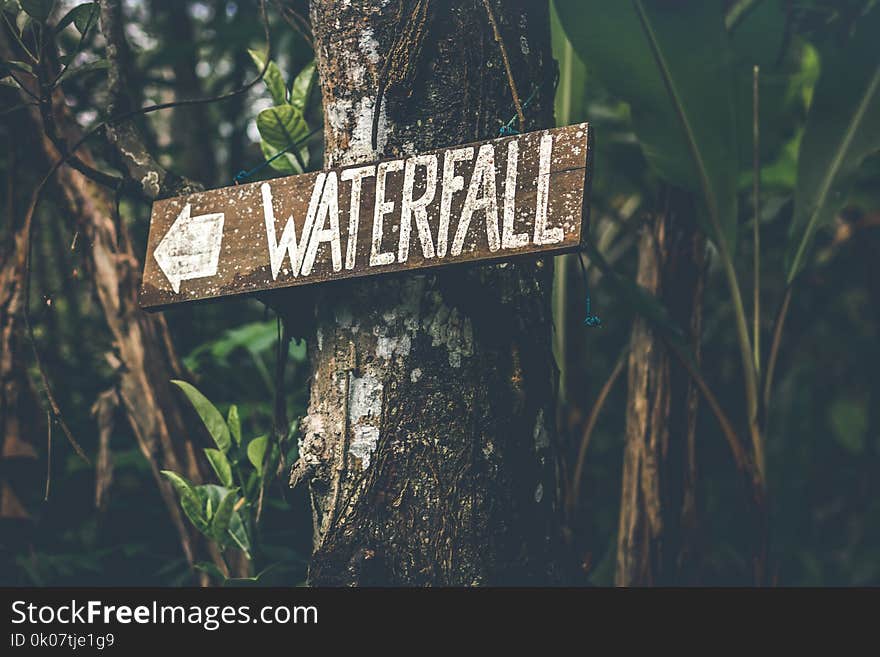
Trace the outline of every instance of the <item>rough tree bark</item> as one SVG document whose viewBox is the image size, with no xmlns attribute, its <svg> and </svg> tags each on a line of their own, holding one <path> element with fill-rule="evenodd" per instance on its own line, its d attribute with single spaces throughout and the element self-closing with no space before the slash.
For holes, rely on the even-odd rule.
<svg viewBox="0 0 880 657">
<path fill-rule="evenodd" d="M 554 448 L 555 366 L 551 351 L 550 290 L 553 264 L 547 260 L 353 282 L 325 288 L 318 299 L 310 349 L 312 372 L 310 405 L 302 426 L 300 460 L 292 467 L 291 484 L 309 481 L 314 515 L 314 548 L 309 581 L 316 585 L 469 585 L 552 581 L 556 497 Z M 514 112 L 511 91 L 486 8 L 480 0 L 388 2 L 313 0 L 310 10 L 324 106 L 327 166 L 358 163 L 493 137 Z M 527 130 L 551 126 L 554 73 L 546 2 L 488 2 L 497 19 L 521 98 L 540 88 L 527 110 Z M 371 130 L 379 85 L 385 90 L 378 114 L 376 149 L 371 146 Z"/>
<path fill-rule="evenodd" d="M 694 575 L 689 559 L 693 544 L 696 519 L 696 475 L 695 434 L 699 393 L 687 373 L 644 318 L 638 317 L 633 325 L 628 366 L 628 386 L 622 490 L 618 537 L 616 585 L 635 586 L 685 584 Z M 699 359 L 703 291 L 705 274 L 705 240 L 696 232 L 683 209 L 687 207 L 686 199 L 667 202 L 667 208 L 643 227 L 639 245 L 638 283 L 661 300 L 679 326 L 685 329 L 694 354 Z"/>
</svg>

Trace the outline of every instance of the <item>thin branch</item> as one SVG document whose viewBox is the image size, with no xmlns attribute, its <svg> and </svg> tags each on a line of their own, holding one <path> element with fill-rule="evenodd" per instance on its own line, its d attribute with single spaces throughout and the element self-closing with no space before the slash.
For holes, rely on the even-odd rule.
<svg viewBox="0 0 880 657">
<path fill-rule="evenodd" d="M 49 381 L 37 347 L 32 325 L 30 319 L 30 286 L 31 274 L 30 259 L 32 247 L 33 217 L 43 190 L 58 168 L 57 164 L 51 167 L 49 171 L 36 188 L 26 214 L 22 229 L 25 233 L 24 254 L 20 254 L 24 259 L 25 282 L 23 312 L 23 318 L 40 378 L 52 413 L 70 443 L 76 452 L 85 462 L 91 464 L 85 452 L 73 435 L 65 421 L 62 413 Z"/>
<path fill-rule="evenodd" d="M 600 414 L 614 385 L 622 372 L 627 361 L 627 356 L 630 348 L 626 346 L 620 355 L 610 375 L 603 385 L 592 407 L 586 424 L 583 433 L 578 453 L 567 504 L 570 514 L 577 508 L 587 451 Z"/>
<path fill-rule="evenodd" d="M 526 121 L 513 75 L 512 68 L 508 56 L 506 47 L 500 32 L 496 18 L 491 6 L 490 0 L 482 0 L 485 9 L 494 34 L 494 39 L 498 44 L 505 68 L 514 104 L 518 118 L 521 132 L 526 131 Z"/>
<path fill-rule="evenodd" d="M 721 407 L 717 399 L 700 372 L 696 368 L 690 359 L 683 354 L 674 343 L 660 333 L 660 337 L 686 370 L 699 389 L 713 414 L 716 418 L 732 452 L 736 465 L 740 471 L 751 476 L 756 483 L 760 483 L 759 473 L 754 470 L 735 429 Z"/>
<path fill-rule="evenodd" d="M 759 377 L 761 372 L 760 327 L 761 313 L 760 300 L 760 200 L 761 184 L 760 151 L 760 118 L 759 91 L 760 68 L 757 64 L 753 68 L 753 196 L 754 214 L 753 237 L 753 349 L 756 372 Z"/>
</svg>

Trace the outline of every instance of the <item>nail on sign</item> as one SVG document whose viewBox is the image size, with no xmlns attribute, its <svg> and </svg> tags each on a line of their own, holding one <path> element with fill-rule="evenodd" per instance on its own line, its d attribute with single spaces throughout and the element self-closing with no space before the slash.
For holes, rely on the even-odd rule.
<svg viewBox="0 0 880 657">
<path fill-rule="evenodd" d="M 554 254 L 578 249 L 586 236 L 591 138 L 587 123 L 519 135 L 401 158 L 201 192 L 154 202 L 140 300 L 142 307 L 154 309 L 178 303 L 383 273 L 420 270 L 457 263 L 500 260 L 530 254 Z"/>
</svg>

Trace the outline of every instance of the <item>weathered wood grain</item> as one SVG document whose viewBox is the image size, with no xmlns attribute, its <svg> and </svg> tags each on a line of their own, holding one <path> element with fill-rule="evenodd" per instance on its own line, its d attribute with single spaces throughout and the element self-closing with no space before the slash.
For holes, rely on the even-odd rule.
<svg viewBox="0 0 880 657">
<path fill-rule="evenodd" d="M 352 166 L 201 192 L 154 203 L 139 304 L 149 310 L 179 303 L 361 276 L 422 269 L 459 263 L 499 260 L 530 254 L 550 254 L 576 250 L 585 238 L 588 216 L 591 134 L 587 123 L 518 135 L 366 165 Z"/>
</svg>

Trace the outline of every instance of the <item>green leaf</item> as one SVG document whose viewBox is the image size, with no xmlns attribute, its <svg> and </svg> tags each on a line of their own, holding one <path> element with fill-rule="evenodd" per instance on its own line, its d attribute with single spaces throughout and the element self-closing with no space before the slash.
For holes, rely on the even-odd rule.
<svg viewBox="0 0 880 657">
<path fill-rule="evenodd" d="M 284 105 L 263 110 L 257 117 L 257 127 L 262 138 L 277 152 L 295 143 L 307 134 L 308 128 L 301 111 L 289 105 Z"/>
<path fill-rule="evenodd" d="M 32 75 L 34 74 L 33 67 L 28 63 L 16 60 L 7 60 L 2 63 L 4 71 L 12 69 L 28 73 Z"/>
<path fill-rule="evenodd" d="M 57 81 L 59 83 L 84 74 L 100 70 L 105 70 L 109 68 L 110 62 L 105 59 L 100 59 L 85 64 L 76 68 L 67 68 Z"/>
<path fill-rule="evenodd" d="M 224 547 L 227 545 L 230 536 L 228 532 L 235 505 L 238 499 L 237 489 L 228 491 L 218 505 L 210 524 L 209 531 L 210 536 L 219 544 Z"/>
<path fill-rule="evenodd" d="M 228 531 L 233 540 L 246 555 L 250 559 L 251 544 L 248 533 L 242 520 L 240 513 L 237 511 L 231 515 Z"/>
<path fill-rule="evenodd" d="M 263 475 L 263 462 L 268 442 L 268 436 L 264 435 L 253 439 L 248 445 L 247 450 L 247 455 L 250 462 L 258 473 L 258 474 Z"/>
<path fill-rule="evenodd" d="M 705 209 L 699 216 L 708 235 L 719 245 L 723 241 L 731 255 L 735 249 L 737 226 L 736 167 L 736 135 L 731 88 L 730 56 L 721 3 L 702 0 L 681 0 L 675 3 L 607 2 L 603 0 L 556 0 L 555 4 L 562 24 L 572 44 L 591 72 L 601 80 L 610 92 L 630 105 L 633 126 L 647 160 L 663 180 L 696 193 L 704 201 Z"/>
<path fill-rule="evenodd" d="M 271 168 L 283 174 L 291 175 L 305 172 L 300 166 L 295 154 L 289 151 L 278 155 L 279 150 L 261 139 L 260 145 L 264 158 L 268 161 Z M 307 147 L 299 148 L 299 154 L 304 163 L 308 163 L 309 155 Z"/>
<path fill-rule="evenodd" d="M 828 415 L 833 437 L 842 447 L 852 454 L 857 455 L 864 451 L 869 424 L 867 408 L 864 402 L 848 398 L 839 398 L 832 403 L 829 409 Z"/>
<path fill-rule="evenodd" d="M 275 62 L 270 61 L 263 77 L 263 81 L 269 91 L 275 105 L 281 106 L 287 104 L 287 92 L 283 77 L 280 70 Z M 265 66 L 265 57 L 258 51 L 249 49 L 248 52 L 260 72 Z"/>
<path fill-rule="evenodd" d="M 225 454 L 221 450 L 207 448 L 204 451 L 221 484 L 228 487 L 233 486 L 233 480 L 231 466 Z"/>
<path fill-rule="evenodd" d="M 56 28 L 56 32 L 60 32 L 72 23 L 79 32 L 83 34 L 91 27 L 95 26 L 98 22 L 99 8 L 97 2 L 89 2 L 79 5 L 70 10 L 59 22 Z"/>
<path fill-rule="evenodd" d="M 292 85 L 290 99 L 290 104 L 305 113 L 306 108 L 317 78 L 316 62 L 313 60 L 304 67 L 296 77 Z"/>
<path fill-rule="evenodd" d="M 54 6 L 54 0 L 19 0 L 21 8 L 33 19 L 38 22 L 43 23 L 47 20 Z"/>
<path fill-rule="evenodd" d="M 799 153 L 795 204 L 787 255 L 787 280 L 790 284 L 805 266 L 809 248 L 819 228 L 831 222 L 837 212 L 845 203 L 859 168 L 866 157 L 880 149 L 880 50 L 877 46 L 877 36 L 880 31 L 880 8 L 876 8 L 857 24 L 857 32 L 845 47 L 829 47 L 821 52 L 822 72 L 813 94 Z"/>
<path fill-rule="evenodd" d="M 172 380 L 185 394 L 199 415 L 218 448 L 225 453 L 231 446 L 231 438 L 229 429 L 224 419 L 216 407 L 193 386 L 185 381 L 177 380 Z"/>
<path fill-rule="evenodd" d="M 199 496 L 196 488 L 185 478 L 171 471 L 163 470 L 161 472 L 170 482 L 178 494 L 180 499 L 181 507 L 185 514 L 196 528 L 203 533 L 208 530 L 208 523 L 204 511 L 204 506 Z"/>
<path fill-rule="evenodd" d="M 242 437 L 241 434 L 241 424 L 237 405 L 232 404 L 229 409 L 227 419 L 227 426 L 229 427 L 230 433 L 237 446 L 240 445 Z"/>
</svg>

